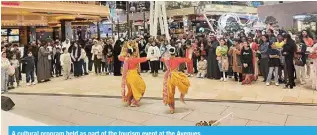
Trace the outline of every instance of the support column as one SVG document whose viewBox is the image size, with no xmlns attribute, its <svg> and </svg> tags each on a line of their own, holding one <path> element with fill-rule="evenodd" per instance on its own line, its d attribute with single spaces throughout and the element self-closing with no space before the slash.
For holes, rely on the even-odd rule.
<svg viewBox="0 0 317 135">
<path fill-rule="evenodd" d="M 170 41 L 170 37 L 169 33 L 168 24 L 166 11 L 166 7 L 165 2 L 162 2 L 162 7 L 163 21 L 165 25 L 164 24 L 165 33 L 167 40 Z"/>
<path fill-rule="evenodd" d="M 154 10 L 153 12 L 154 8 L 154 1 L 150 1 L 150 17 L 149 18 L 150 26 L 149 30 L 150 28 L 150 35 L 153 35 L 153 28 L 154 30 L 153 23 L 154 19 L 153 16 Z"/>
<path fill-rule="evenodd" d="M 97 39 L 100 40 L 100 22 L 97 22 Z"/>
<path fill-rule="evenodd" d="M 61 41 L 63 42 L 67 39 L 69 39 L 71 42 L 73 39 L 73 33 L 72 28 L 71 21 L 65 20 L 61 20 Z"/>
<path fill-rule="evenodd" d="M 81 26 L 81 37 L 79 37 L 83 40 L 87 39 L 85 38 L 86 36 L 86 29 L 88 29 L 84 26 Z"/>
<path fill-rule="evenodd" d="M 131 29 L 129 16 L 130 10 L 130 8 L 129 3 L 130 5 L 129 1 L 126 1 L 126 8 L 127 14 L 126 12 L 127 16 L 127 33 L 129 40 L 131 36 L 130 37 L 131 31 L 130 32 Z"/>
<path fill-rule="evenodd" d="M 155 5 L 153 6 L 155 6 L 154 11 L 154 16 L 153 27 L 151 25 L 151 28 L 153 28 L 153 36 L 155 39 L 157 36 L 157 32 L 158 20 L 158 16 L 159 2 L 157 1 L 155 1 Z"/>
<path fill-rule="evenodd" d="M 117 34 L 119 40 L 120 38 L 120 30 L 119 17 L 117 19 Z"/>
<path fill-rule="evenodd" d="M 160 11 L 158 17 L 159 17 L 158 20 L 159 18 L 159 22 L 161 34 L 162 35 L 166 34 L 165 33 L 164 25 L 163 20 L 163 16 L 161 10 L 162 12 L 162 6 L 161 5 L 162 2 L 161 1 L 157 2 L 161 4 L 158 4 L 160 5 L 158 10 Z"/>
<path fill-rule="evenodd" d="M 114 23 L 115 23 L 113 18 L 111 18 L 111 29 L 112 39 L 114 35 Z"/>
<path fill-rule="evenodd" d="M 145 10 L 143 10 L 143 35 L 145 35 L 146 31 L 146 26 L 147 20 L 145 16 Z"/>
</svg>

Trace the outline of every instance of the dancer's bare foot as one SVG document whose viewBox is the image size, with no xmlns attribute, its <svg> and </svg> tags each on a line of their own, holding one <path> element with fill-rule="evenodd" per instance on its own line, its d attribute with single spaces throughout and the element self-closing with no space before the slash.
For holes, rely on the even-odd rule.
<svg viewBox="0 0 317 135">
<path fill-rule="evenodd" d="M 135 103 L 133 103 L 129 106 L 132 107 L 139 107 L 139 104 Z"/>
<path fill-rule="evenodd" d="M 174 114 L 174 109 L 170 109 L 170 114 Z"/>
<path fill-rule="evenodd" d="M 184 103 L 185 104 L 184 96 L 180 96 L 180 102 Z"/>
</svg>

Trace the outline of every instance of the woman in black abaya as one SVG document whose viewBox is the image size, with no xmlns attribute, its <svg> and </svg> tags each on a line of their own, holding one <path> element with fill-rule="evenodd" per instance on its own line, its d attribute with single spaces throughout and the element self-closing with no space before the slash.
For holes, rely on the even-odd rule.
<svg viewBox="0 0 317 135">
<path fill-rule="evenodd" d="M 207 78 L 212 79 L 220 79 L 220 70 L 219 70 L 217 58 L 216 53 L 216 49 L 219 45 L 219 43 L 216 39 L 215 37 L 211 37 L 212 39 L 211 43 L 209 42 L 206 48 L 207 56 Z"/>
<path fill-rule="evenodd" d="M 295 69 L 293 59 L 294 61 L 294 54 L 296 51 L 297 50 L 295 41 L 293 40 L 289 34 L 285 35 L 284 36 L 284 37 L 286 41 L 284 47 L 283 45 L 283 49 L 282 53 L 285 57 L 285 63 L 287 75 L 288 78 L 287 81 L 285 88 L 288 88 L 293 89 L 294 86 L 295 88 Z"/>
<path fill-rule="evenodd" d="M 140 57 L 146 57 L 147 55 L 146 48 L 146 44 L 147 44 L 144 39 L 141 39 L 138 43 L 140 55 Z M 148 72 L 149 70 L 149 64 L 148 62 L 145 62 L 140 64 L 141 66 L 141 72 Z"/>
<path fill-rule="evenodd" d="M 119 61 L 118 56 L 120 55 L 122 47 L 122 43 L 123 44 L 121 40 L 119 40 L 121 39 L 117 40 L 114 46 L 114 51 L 113 49 L 114 55 L 114 76 L 121 76 L 121 61 Z"/>
</svg>

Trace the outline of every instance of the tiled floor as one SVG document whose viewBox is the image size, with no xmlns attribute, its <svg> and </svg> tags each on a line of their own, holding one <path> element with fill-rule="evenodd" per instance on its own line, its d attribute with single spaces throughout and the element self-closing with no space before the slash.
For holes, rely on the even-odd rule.
<svg viewBox="0 0 317 135">
<path fill-rule="evenodd" d="M 168 114 L 168 107 L 164 106 L 161 100 L 141 100 L 141 106 L 136 108 L 128 107 L 121 103 L 121 99 L 113 98 L 80 97 L 58 96 L 21 95 L 9 94 L 4 94 L 5 96 L 9 96 L 16 104 L 13 110 L 6 112 L 29 118 L 48 125 L 104 125 L 127 126 L 146 125 L 169 126 L 193 126 L 197 122 L 202 120 L 206 121 L 213 120 L 217 120 L 231 113 L 234 114 L 223 121 L 219 125 L 229 125 L 236 126 L 255 125 L 260 126 L 267 125 L 317 125 L 317 106 L 276 105 L 264 104 L 232 103 L 220 102 L 197 102 L 189 101 L 184 104 L 177 102 L 176 105 L 176 114 Z M 8 120 L 2 119 L 2 124 L 7 122 Z"/>
<path fill-rule="evenodd" d="M 317 91 L 310 89 L 310 82 L 303 86 L 299 86 L 292 90 L 283 89 L 283 86 L 267 86 L 260 80 L 249 86 L 244 86 L 235 82 L 231 80 L 227 82 L 221 82 L 217 80 L 203 79 L 199 79 L 194 77 L 190 78 L 191 86 L 187 98 L 196 99 L 204 99 L 227 100 L 259 101 L 280 102 L 305 103 L 317 104 Z M 68 94 L 87 95 L 116 96 L 120 96 L 121 90 L 121 77 L 109 76 L 100 76 L 91 75 L 80 78 L 64 81 L 63 78 L 54 78 L 51 82 L 40 84 L 30 87 L 23 86 L 10 91 L 16 93 L 35 93 L 58 94 Z M 162 97 L 162 72 L 157 78 L 153 78 L 149 73 L 142 73 L 142 76 L 145 81 L 147 88 L 144 97 Z"/>
</svg>

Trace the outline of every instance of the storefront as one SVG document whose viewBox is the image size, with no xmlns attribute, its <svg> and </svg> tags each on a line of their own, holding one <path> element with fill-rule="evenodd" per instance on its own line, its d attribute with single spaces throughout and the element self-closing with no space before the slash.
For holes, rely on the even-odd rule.
<svg viewBox="0 0 317 135">
<path fill-rule="evenodd" d="M 298 31 L 301 31 L 305 29 L 310 28 L 315 31 L 316 31 L 317 28 L 316 25 L 317 22 L 312 22 L 309 24 L 305 24 L 304 21 L 305 18 L 310 17 L 307 15 L 297 15 L 293 16 L 293 17 L 295 24 L 296 27 Z"/>
<path fill-rule="evenodd" d="M 3 27 L 1 30 L 1 42 L 16 44 L 21 45 L 26 44 L 28 40 L 27 29 L 26 27 Z"/>
<path fill-rule="evenodd" d="M 39 2 L 35 1 L 18 1 L 16 2 L 1 2 L 1 41 L 8 42 L 15 42 L 23 45 L 36 40 L 44 40 L 48 38 L 55 39 L 65 40 L 67 38 L 74 37 L 73 34 L 78 32 L 72 32 L 72 22 L 80 20 L 87 21 L 98 22 L 110 15 L 108 7 L 97 5 L 91 2 L 86 3 L 61 2 L 58 1 L 54 2 L 43 1 Z"/>
<path fill-rule="evenodd" d="M 1 42 L 14 43 L 18 43 L 20 42 L 20 38 L 19 33 L 20 35 L 19 28 L 2 28 L 1 31 Z"/>
<path fill-rule="evenodd" d="M 298 16 L 296 15 L 311 14 L 316 14 L 317 12 L 317 2 L 315 1 L 299 1 L 301 2 L 285 3 L 277 4 L 273 5 L 269 5 L 259 6 L 258 9 L 258 15 L 260 19 L 264 19 L 268 16 L 272 16 L 276 18 L 277 21 L 279 26 L 286 29 L 297 28 L 298 26 L 298 21 L 296 18 L 301 18 L 304 16 Z"/>
</svg>

